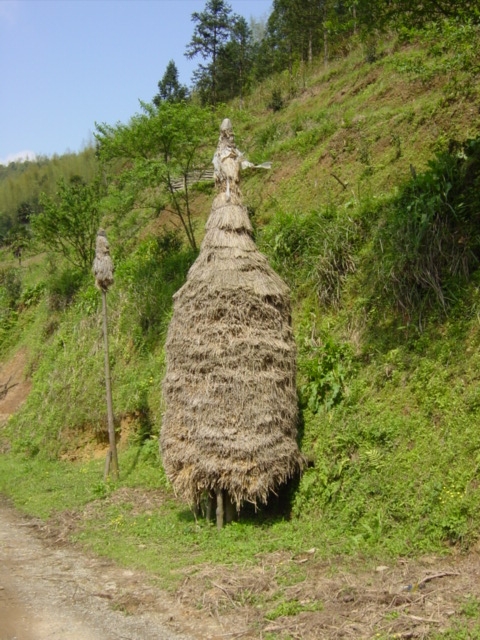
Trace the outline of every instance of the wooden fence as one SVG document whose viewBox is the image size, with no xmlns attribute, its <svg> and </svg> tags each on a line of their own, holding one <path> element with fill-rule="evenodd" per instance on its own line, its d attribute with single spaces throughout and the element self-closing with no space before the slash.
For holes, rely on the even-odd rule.
<svg viewBox="0 0 480 640">
<path fill-rule="evenodd" d="M 185 189 L 185 185 L 189 187 L 193 184 L 200 182 L 210 182 L 214 180 L 214 169 L 212 168 L 210 169 L 198 170 L 193 171 L 187 175 L 186 181 L 182 178 L 171 182 L 174 191 L 180 191 Z"/>
</svg>

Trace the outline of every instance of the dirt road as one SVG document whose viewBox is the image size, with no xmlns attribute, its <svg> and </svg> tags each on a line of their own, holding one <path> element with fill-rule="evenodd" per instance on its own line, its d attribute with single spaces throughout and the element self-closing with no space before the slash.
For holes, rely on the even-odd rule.
<svg viewBox="0 0 480 640">
<path fill-rule="evenodd" d="M 192 640 L 196 638 L 215 638 L 215 629 L 200 625 L 190 617 L 189 612 L 163 599 L 161 592 L 155 589 L 142 574 L 120 568 L 106 560 L 85 556 L 70 546 L 56 546 L 39 538 L 35 533 L 37 522 L 20 516 L 0 496 L 0 640 Z M 134 604 L 135 615 L 125 615 Z M 142 603 L 150 610 L 142 611 Z"/>
</svg>

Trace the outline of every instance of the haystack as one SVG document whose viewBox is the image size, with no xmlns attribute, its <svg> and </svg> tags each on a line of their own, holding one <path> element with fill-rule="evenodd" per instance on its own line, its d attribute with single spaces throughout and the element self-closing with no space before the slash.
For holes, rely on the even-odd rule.
<svg viewBox="0 0 480 640">
<path fill-rule="evenodd" d="M 303 461 L 297 445 L 296 351 L 292 330 L 289 289 L 258 250 L 252 238 L 252 226 L 238 188 L 242 156 L 236 148 L 230 121 L 222 122 L 220 139 L 214 161 L 217 190 L 199 256 L 191 268 L 185 284 L 174 296 L 174 308 L 166 343 L 167 366 L 163 389 L 166 406 L 161 433 L 161 447 L 165 470 L 177 494 L 192 504 L 197 504 L 202 496 L 226 492 L 238 510 L 244 501 L 266 503 L 269 495 L 299 471 Z"/>
</svg>

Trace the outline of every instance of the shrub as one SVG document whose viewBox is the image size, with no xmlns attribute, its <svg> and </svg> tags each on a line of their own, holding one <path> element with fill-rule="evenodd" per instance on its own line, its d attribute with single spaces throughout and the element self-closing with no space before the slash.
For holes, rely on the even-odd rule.
<svg viewBox="0 0 480 640">
<path fill-rule="evenodd" d="M 416 175 L 403 186 L 398 195 L 386 205 L 385 215 L 374 242 L 374 250 L 378 267 L 377 284 L 398 307 L 409 315 L 438 305 L 445 310 L 455 298 L 458 286 L 465 282 L 478 267 L 480 256 L 480 212 L 477 205 L 480 200 L 480 137 L 462 144 L 452 143 L 448 152 L 440 153 L 429 163 L 429 167 L 424 173 Z"/>
<path fill-rule="evenodd" d="M 8 267 L 0 270 L 0 283 L 2 298 L 3 302 L 9 310 L 14 310 L 18 305 L 20 298 L 22 288 L 22 284 L 18 269 Z"/>
<path fill-rule="evenodd" d="M 119 283 L 127 289 L 130 303 L 129 313 L 125 315 L 125 322 L 130 323 L 135 342 L 139 346 L 155 341 L 167 328 L 173 295 L 183 283 L 187 272 L 195 257 L 195 253 L 189 248 L 184 248 L 179 233 L 165 230 L 160 236 L 146 238 L 128 259 L 118 265 L 116 273 Z"/>
<path fill-rule="evenodd" d="M 47 282 L 47 288 L 48 306 L 51 311 L 55 311 L 64 310 L 73 301 L 83 282 L 85 276 L 79 271 L 75 269 L 67 269 L 60 272 L 54 272 Z"/>
<path fill-rule="evenodd" d="M 315 211 L 305 214 L 277 213 L 270 225 L 264 231 L 262 237 L 264 247 L 272 260 L 273 266 L 289 283 L 295 289 L 304 288 L 310 290 L 313 286 L 319 303 L 324 306 L 339 307 L 341 300 L 342 290 L 348 275 L 356 271 L 356 258 L 355 253 L 360 237 L 358 224 L 351 218 L 332 208 L 321 211 Z"/>
<path fill-rule="evenodd" d="M 284 108 L 284 102 L 281 91 L 280 89 L 273 89 L 270 100 L 266 108 L 273 110 L 271 111 L 278 112 Z"/>
</svg>

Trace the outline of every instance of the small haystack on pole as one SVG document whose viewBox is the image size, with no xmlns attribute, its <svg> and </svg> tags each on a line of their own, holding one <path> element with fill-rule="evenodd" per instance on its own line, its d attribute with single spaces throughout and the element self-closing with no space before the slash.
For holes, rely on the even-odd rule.
<svg viewBox="0 0 480 640">
<path fill-rule="evenodd" d="M 109 444 L 109 449 L 105 463 L 104 480 L 108 477 L 111 465 L 113 479 L 118 479 L 119 475 L 119 469 L 115 434 L 110 370 L 109 357 L 107 312 L 107 302 L 106 297 L 109 287 L 113 284 L 114 280 L 113 276 L 114 268 L 109 249 L 109 244 L 104 230 L 100 229 L 97 234 L 95 258 L 93 264 L 93 272 L 95 276 L 95 283 L 97 288 L 101 291 L 102 297 L 103 321 L 104 348 L 105 354 L 105 370 L 107 413 Z"/>
<path fill-rule="evenodd" d="M 223 120 L 219 142 L 214 158 L 215 179 L 217 190 L 199 255 L 189 272 L 186 283 L 174 296 L 174 309 L 166 341 L 166 373 L 163 385 L 165 405 L 161 435 L 161 446 L 164 468 L 178 495 L 197 507 L 204 496 L 209 499 L 208 512 L 212 514 L 216 500 L 217 527 L 223 526 L 224 518 L 229 521 L 244 502 L 266 503 L 270 494 L 302 468 L 303 460 L 297 444 L 296 350 L 291 325 L 290 294 L 288 287 L 272 269 L 253 241 L 251 224 L 239 190 L 240 170 L 245 161 L 236 147 L 230 120 Z"/>
</svg>

